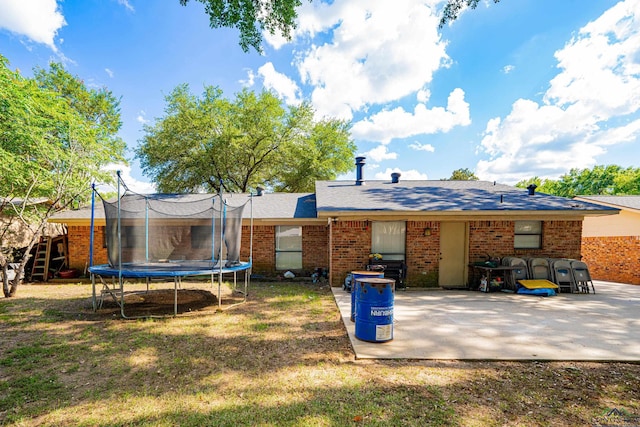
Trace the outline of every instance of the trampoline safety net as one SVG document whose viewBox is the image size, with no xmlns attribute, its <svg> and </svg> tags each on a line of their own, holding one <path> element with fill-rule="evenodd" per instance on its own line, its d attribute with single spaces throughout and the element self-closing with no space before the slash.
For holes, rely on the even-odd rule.
<svg viewBox="0 0 640 427">
<path fill-rule="evenodd" d="M 126 192 L 113 202 L 102 200 L 106 218 L 106 242 L 109 264 L 113 267 L 117 267 L 121 264 L 136 264 L 152 262 L 179 262 L 207 261 L 222 267 L 231 267 L 240 264 L 240 254 L 243 210 L 246 202 L 240 206 L 229 206 L 219 195 L 203 194 L 163 194 L 143 195 Z"/>
</svg>

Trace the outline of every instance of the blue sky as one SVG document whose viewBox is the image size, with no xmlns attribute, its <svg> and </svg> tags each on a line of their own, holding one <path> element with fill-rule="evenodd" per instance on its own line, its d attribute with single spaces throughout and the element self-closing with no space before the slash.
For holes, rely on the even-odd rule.
<svg viewBox="0 0 640 427">
<path fill-rule="evenodd" d="M 242 52 L 234 29 L 210 29 L 202 4 L 192 0 L 185 8 L 176 0 L 0 0 L 0 52 L 27 77 L 35 66 L 44 67 L 52 60 L 61 62 L 90 87 L 106 87 L 121 99 L 122 137 L 128 144 L 130 159 L 143 134 L 142 125 L 163 116 L 164 98 L 178 84 L 188 83 L 193 93 L 200 94 L 205 84 L 219 86 L 230 99 L 244 87 L 273 90 L 290 105 L 310 99 L 319 116 L 331 116 L 350 120 L 359 155 L 367 156 L 365 179 L 389 179 L 391 172 L 401 172 L 403 179 L 442 179 L 458 168 L 470 168 L 481 179 L 510 184 L 534 176 L 556 179 L 573 168 L 589 168 L 609 164 L 638 167 L 638 143 L 640 139 L 640 0 L 502 0 L 498 5 L 489 0 L 445 28 L 437 29 L 442 0 L 342 0 L 305 2 L 299 12 L 298 28 L 291 42 L 272 36 L 265 37 L 264 54 Z M 128 168 L 121 167 L 130 188 L 146 192 L 154 190 L 134 160 Z M 341 178 L 354 178 L 355 171 Z"/>
</svg>

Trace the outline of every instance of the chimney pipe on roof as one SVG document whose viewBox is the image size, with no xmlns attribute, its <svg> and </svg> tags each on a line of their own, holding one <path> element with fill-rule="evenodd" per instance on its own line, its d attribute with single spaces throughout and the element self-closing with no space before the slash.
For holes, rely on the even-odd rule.
<svg viewBox="0 0 640 427">
<path fill-rule="evenodd" d="M 356 180 L 355 185 L 364 185 L 363 170 L 364 164 L 365 166 L 365 161 L 366 157 L 356 157 L 356 162 L 355 164 L 357 169 L 356 170 Z"/>
<path fill-rule="evenodd" d="M 535 189 L 538 187 L 534 184 L 532 184 L 527 187 L 528 191 L 528 195 L 531 196 L 535 195 Z"/>
<path fill-rule="evenodd" d="M 401 175 L 402 174 L 398 172 L 395 172 L 391 173 L 391 182 L 395 184 L 398 183 Z"/>
<path fill-rule="evenodd" d="M 259 186 L 257 187 L 256 188 L 257 196 L 262 196 L 264 191 L 264 188 L 263 188 Z"/>
</svg>

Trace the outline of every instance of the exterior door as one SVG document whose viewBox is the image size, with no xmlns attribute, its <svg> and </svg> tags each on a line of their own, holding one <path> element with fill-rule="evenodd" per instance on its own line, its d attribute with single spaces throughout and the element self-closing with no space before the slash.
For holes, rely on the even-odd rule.
<svg viewBox="0 0 640 427">
<path fill-rule="evenodd" d="M 467 249 L 467 224 L 463 222 L 441 222 L 440 227 L 440 249 L 439 272 L 439 286 L 444 287 L 465 287 L 467 280 L 467 260 L 468 256 Z"/>
</svg>

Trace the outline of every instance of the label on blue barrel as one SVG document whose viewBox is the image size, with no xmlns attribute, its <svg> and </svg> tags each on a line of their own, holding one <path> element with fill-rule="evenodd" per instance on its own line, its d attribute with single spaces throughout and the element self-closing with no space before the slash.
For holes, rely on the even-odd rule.
<svg viewBox="0 0 640 427">
<path fill-rule="evenodd" d="M 393 314 L 393 306 L 389 307 L 371 307 L 370 317 L 385 317 L 392 316 Z"/>
<path fill-rule="evenodd" d="M 375 335 L 376 334 L 375 340 L 378 341 L 387 341 L 393 339 L 393 326 L 392 324 L 389 324 L 385 325 L 376 325 Z"/>
</svg>

